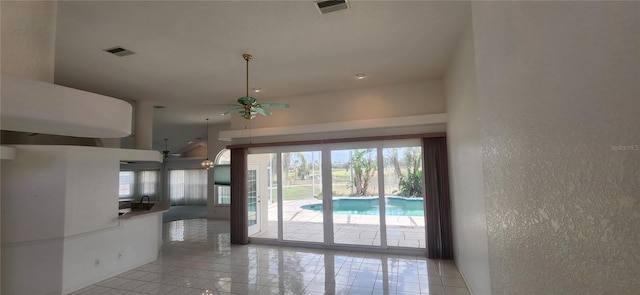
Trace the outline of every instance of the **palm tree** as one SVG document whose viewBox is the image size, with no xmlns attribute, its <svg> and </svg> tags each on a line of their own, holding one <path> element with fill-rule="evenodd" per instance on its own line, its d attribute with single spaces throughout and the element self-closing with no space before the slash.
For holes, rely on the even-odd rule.
<svg viewBox="0 0 640 295">
<path fill-rule="evenodd" d="M 422 184 L 422 173 L 421 156 L 420 152 L 417 148 L 411 147 L 406 149 L 405 154 L 405 160 L 407 172 L 406 175 L 401 175 L 399 183 L 400 193 L 405 197 L 421 197 L 423 185 Z"/>
<path fill-rule="evenodd" d="M 301 180 L 305 180 L 307 175 L 309 175 L 309 165 L 306 158 L 303 153 L 297 151 L 296 155 L 300 160 L 299 165 L 296 165 L 296 174 Z"/>
<path fill-rule="evenodd" d="M 393 148 L 391 149 L 387 149 L 387 153 L 385 159 L 385 168 L 389 166 L 392 166 L 395 174 L 397 178 L 400 178 L 402 174 L 398 156 L 398 148 Z"/>
<path fill-rule="evenodd" d="M 288 181 L 289 184 L 292 184 L 289 175 L 289 169 L 292 160 L 291 153 L 283 153 L 282 158 L 282 167 L 284 176 L 283 178 Z"/>
<path fill-rule="evenodd" d="M 353 170 L 354 177 L 352 185 L 356 188 L 356 196 L 366 196 L 367 194 L 370 179 L 374 174 L 376 170 L 376 162 L 371 159 L 372 149 L 365 150 L 356 150 L 353 154 L 349 162 Z"/>
</svg>

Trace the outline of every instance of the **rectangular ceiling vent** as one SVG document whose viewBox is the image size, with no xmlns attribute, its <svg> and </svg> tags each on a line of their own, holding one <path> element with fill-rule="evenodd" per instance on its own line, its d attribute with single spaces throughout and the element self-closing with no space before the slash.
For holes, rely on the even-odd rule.
<svg viewBox="0 0 640 295">
<path fill-rule="evenodd" d="M 315 4 L 321 14 L 326 14 L 328 13 L 346 9 L 350 8 L 346 0 L 317 0 L 319 1 L 314 1 Z"/>
<path fill-rule="evenodd" d="M 104 49 L 104 51 L 108 52 L 117 56 L 121 57 L 129 55 L 135 54 L 135 52 L 129 50 L 121 47 L 119 46 L 111 48 L 107 49 Z"/>
</svg>

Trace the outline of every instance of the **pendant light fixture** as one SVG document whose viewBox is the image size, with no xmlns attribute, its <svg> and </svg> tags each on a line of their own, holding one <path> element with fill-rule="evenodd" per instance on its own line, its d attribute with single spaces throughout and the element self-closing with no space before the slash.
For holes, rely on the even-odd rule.
<svg viewBox="0 0 640 295">
<path fill-rule="evenodd" d="M 208 157 L 208 140 L 209 126 L 208 122 L 209 120 L 208 118 L 206 119 L 207 125 L 206 132 L 207 132 L 205 137 L 207 149 L 206 148 L 207 158 L 202 162 L 201 163 L 201 167 L 208 170 L 209 169 L 213 167 L 214 167 L 214 165 L 213 161 L 209 160 Z"/>
</svg>

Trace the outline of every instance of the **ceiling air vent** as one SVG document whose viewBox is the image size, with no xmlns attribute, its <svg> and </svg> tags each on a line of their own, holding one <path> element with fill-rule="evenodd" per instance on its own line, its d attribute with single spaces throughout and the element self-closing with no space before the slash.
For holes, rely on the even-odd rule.
<svg viewBox="0 0 640 295">
<path fill-rule="evenodd" d="M 108 52 L 117 56 L 121 57 L 134 54 L 136 53 L 134 52 L 121 47 L 117 46 L 117 47 L 110 48 L 108 49 L 104 49 L 104 51 Z"/>
<path fill-rule="evenodd" d="M 326 14 L 328 13 L 346 9 L 350 7 L 349 6 L 346 0 L 317 0 L 319 1 L 314 1 L 314 2 L 318 9 L 321 14 Z"/>
</svg>

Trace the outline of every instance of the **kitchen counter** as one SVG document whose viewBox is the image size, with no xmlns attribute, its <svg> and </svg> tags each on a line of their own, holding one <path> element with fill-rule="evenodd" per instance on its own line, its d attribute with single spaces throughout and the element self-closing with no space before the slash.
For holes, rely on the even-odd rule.
<svg viewBox="0 0 640 295">
<path fill-rule="evenodd" d="M 131 211 L 119 216 L 118 219 L 129 219 L 145 215 L 157 213 L 162 213 L 168 211 L 170 207 L 170 202 L 155 202 L 152 208 L 148 210 L 141 210 Z"/>
</svg>

